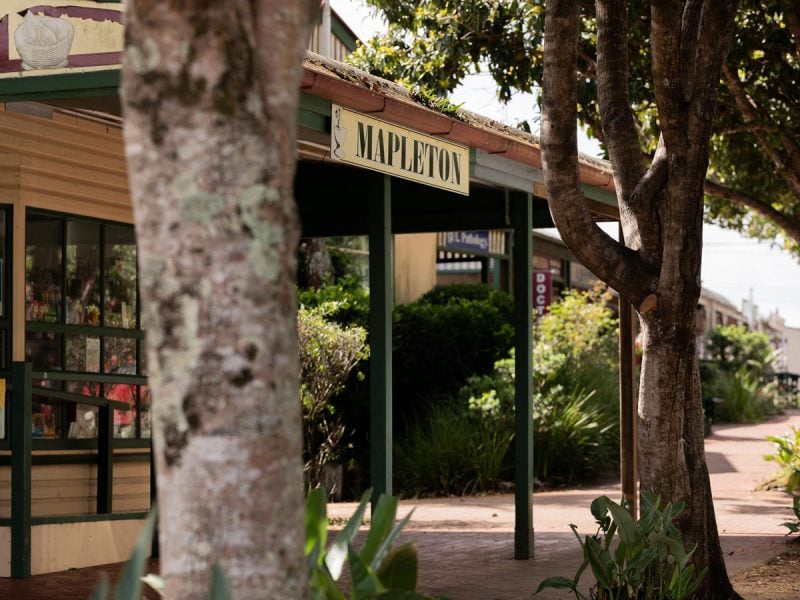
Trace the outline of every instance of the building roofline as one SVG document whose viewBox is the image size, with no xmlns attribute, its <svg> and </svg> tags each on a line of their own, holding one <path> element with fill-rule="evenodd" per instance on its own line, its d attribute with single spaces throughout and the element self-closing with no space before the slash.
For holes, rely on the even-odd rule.
<svg viewBox="0 0 800 600">
<path fill-rule="evenodd" d="M 317 54 L 307 52 L 303 65 L 301 91 L 335 102 L 355 110 L 384 118 L 389 121 L 491 153 L 539 169 L 543 168 L 540 140 L 534 135 L 463 109 L 456 109 L 450 114 L 426 105 L 403 86 Z M 579 154 L 579 173 L 581 183 L 614 192 L 613 172 L 608 162 Z"/>
</svg>

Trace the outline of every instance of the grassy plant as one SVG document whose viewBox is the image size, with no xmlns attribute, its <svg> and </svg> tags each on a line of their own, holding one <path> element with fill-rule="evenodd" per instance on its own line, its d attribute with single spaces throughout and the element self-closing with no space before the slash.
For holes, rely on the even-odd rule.
<svg viewBox="0 0 800 600">
<path fill-rule="evenodd" d="M 765 416 L 776 413 L 774 401 L 776 392 L 775 384 L 765 384 L 760 375 L 745 366 L 734 371 L 718 370 L 713 374 L 713 379 L 705 383 L 703 391 L 704 396 L 719 397 L 722 401 L 715 405 L 715 421 L 734 423 L 753 423 L 760 422 Z"/>
<path fill-rule="evenodd" d="M 662 508 L 658 497 L 651 493 L 644 493 L 642 497 L 642 515 L 637 522 L 621 504 L 617 504 L 604 495 L 591 503 L 591 511 L 599 527 L 595 535 L 580 537 L 574 524 L 571 527 L 583 550 L 584 559 L 574 578 L 552 577 L 542 581 L 536 593 L 546 588 L 570 589 L 578 600 L 587 598 L 578 589 L 580 578 L 589 567 L 596 580 L 589 597 L 598 600 L 681 600 L 690 598 L 705 576 L 707 567 L 696 574 L 690 561 L 694 550 L 686 551 L 673 521 L 683 510 L 683 504 L 668 504 Z"/>
<path fill-rule="evenodd" d="M 496 488 L 500 476 L 504 458 L 509 448 L 513 434 L 505 428 L 494 428 L 490 422 L 470 415 L 460 403 L 452 403 L 433 405 L 426 416 L 413 423 L 394 447 L 394 463 L 397 486 L 406 495 L 455 494 L 459 495 Z"/>
<path fill-rule="evenodd" d="M 575 389 L 568 393 L 551 393 L 546 396 L 539 396 L 534 401 L 534 475 L 541 479 L 556 479 L 570 484 L 586 477 L 594 477 L 608 474 L 610 465 L 614 465 L 618 454 L 616 415 L 604 410 L 594 402 L 595 391 L 586 392 L 580 389 Z"/>
</svg>

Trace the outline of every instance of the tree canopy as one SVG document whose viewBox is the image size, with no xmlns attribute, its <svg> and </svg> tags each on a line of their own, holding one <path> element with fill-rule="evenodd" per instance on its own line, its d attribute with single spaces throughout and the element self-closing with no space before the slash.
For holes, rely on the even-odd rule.
<svg viewBox="0 0 800 600">
<path fill-rule="evenodd" d="M 710 158 L 709 177 L 706 186 L 706 219 L 755 237 L 773 240 L 782 237 L 786 248 L 800 258 L 800 103 L 795 94 L 800 78 L 800 0 L 741 1 L 737 10 L 734 40 L 723 71 Z M 350 59 L 358 66 L 374 73 L 442 95 L 452 92 L 470 71 L 487 70 L 497 83 L 499 100 L 507 102 L 516 91 L 538 93 L 542 81 L 544 6 L 539 2 L 488 0 L 365 0 L 387 18 L 388 31 L 365 42 Z M 650 16 L 646 2 L 629 5 L 629 97 L 638 122 L 642 151 L 652 156 L 658 143 L 659 123 L 651 81 Z M 595 2 L 580 0 L 582 25 L 578 53 L 578 118 L 591 135 L 604 142 L 597 101 L 597 45 Z"/>
</svg>

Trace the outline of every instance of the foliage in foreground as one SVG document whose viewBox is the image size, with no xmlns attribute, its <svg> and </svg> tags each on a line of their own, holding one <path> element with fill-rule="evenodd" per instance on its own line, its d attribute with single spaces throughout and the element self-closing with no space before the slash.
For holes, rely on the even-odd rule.
<svg viewBox="0 0 800 600">
<path fill-rule="evenodd" d="M 309 591 L 312 600 L 349 600 L 337 583 L 347 563 L 350 574 L 350 600 L 438 600 L 432 597 L 416 592 L 417 574 L 417 551 L 413 542 L 398 546 L 394 545 L 413 511 L 396 523 L 397 497 L 381 495 L 375 508 L 365 540 L 360 550 L 356 551 L 353 545 L 372 493 L 371 489 L 364 493 L 356 510 L 332 543 L 328 547 L 327 495 L 324 488 L 315 488 L 309 492 L 305 508 L 305 557 L 308 570 Z M 164 582 L 160 576 L 151 574 L 143 576 L 150 550 L 157 512 L 153 509 L 141 531 L 131 557 L 125 567 L 119 582 L 111 597 L 108 579 L 102 579 L 89 600 L 141 600 L 143 582 L 163 596 Z M 213 565 L 209 581 L 209 600 L 232 600 L 231 587 L 220 565 Z"/>
<path fill-rule="evenodd" d="M 126 564 L 119 582 L 111 596 L 108 580 L 104 575 L 88 600 L 141 600 L 145 597 L 142 592 L 143 584 L 146 584 L 160 595 L 164 595 L 164 581 L 160 576 L 152 574 L 144 575 L 145 570 L 152 545 L 152 539 L 157 518 L 157 510 L 153 509 L 147 519 L 140 533 L 130 558 Z M 221 567 L 216 563 L 212 568 L 209 579 L 209 600 L 232 600 L 233 597 L 229 583 Z"/>
<path fill-rule="evenodd" d="M 434 600 L 427 596 L 416 592 L 417 570 L 417 553 L 414 543 L 393 547 L 401 531 L 411 517 L 411 513 L 396 523 L 397 497 L 381 495 L 375 508 L 365 540 L 360 550 L 356 551 L 353 544 L 371 495 L 371 489 L 365 492 L 355 512 L 330 546 L 327 545 L 328 535 L 328 525 L 325 489 L 318 488 L 311 491 L 307 499 L 305 515 L 306 531 L 305 555 L 309 573 L 309 586 L 312 600 L 348 600 L 337 584 L 347 562 L 350 578 L 350 600 Z"/>
<path fill-rule="evenodd" d="M 596 534 L 580 537 L 574 524 L 570 526 L 582 548 L 584 559 L 574 578 L 552 577 L 542 581 L 536 593 L 546 588 L 570 589 L 578 600 L 587 598 L 578 589 L 580 578 L 589 566 L 596 580 L 589 597 L 599 600 L 681 600 L 690 598 L 705 577 L 707 568 L 695 575 L 691 557 L 695 550 L 685 550 L 680 534 L 673 523 L 684 508 L 683 504 L 668 504 L 662 508 L 658 497 L 649 491 L 642 494 L 641 517 L 636 522 L 622 504 L 617 504 L 605 496 L 598 497 L 591 503 L 591 511 L 598 525 Z"/>
</svg>

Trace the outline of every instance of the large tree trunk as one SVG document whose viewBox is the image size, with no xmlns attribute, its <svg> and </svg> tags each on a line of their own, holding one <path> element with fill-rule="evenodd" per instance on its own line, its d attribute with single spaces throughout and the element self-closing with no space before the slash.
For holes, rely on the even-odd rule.
<svg viewBox="0 0 800 600">
<path fill-rule="evenodd" d="M 719 541 L 704 449 L 703 418 L 694 330 L 694 306 L 668 318 L 643 315 L 640 319 L 642 326 L 643 359 L 641 371 L 639 406 L 639 456 L 641 489 L 653 490 L 666 502 L 683 502 L 686 508 L 677 521 L 687 549 L 697 545 L 695 565 L 699 568 L 709 566 L 709 573 L 698 595 L 704 597 L 726 599 L 738 597 L 730 585 Z"/>
<path fill-rule="evenodd" d="M 310 0 L 238 1 L 231 2 L 135 0 L 127 2 L 125 54 L 122 85 L 126 147 L 136 220 L 150 381 L 154 397 L 154 443 L 158 486 L 161 563 L 168 598 L 207 598 L 209 567 L 221 563 L 238 598 L 302 598 L 305 594 L 303 554 L 301 431 L 295 322 L 295 253 L 299 228 L 292 196 L 295 155 L 295 119 L 301 63 L 310 25 Z"/>
<path fill-rule="evenodd" d="M 677 523 L 687 545 L 697 545 L 693 559 L 698 571 L 708 565 L 709 573 L 697 594 L 704 598 L 737 598 L 728 579 L 719 543 L 704 452 L 701 400 L 694 334 L 696 304 L 699 298 L 702 237 L 703 186 L 708 162 L 708 147 L 721 67 L 730 40 L 734 3 L 705 0 L 651 2 L 651 39 L 653 59 L 653 87 L 662 134 L 659 146 L 648 169 L 640 162 L 641 150 L 627 92 L 628 81 L 626 36 L 627 22 L 626 0 L 596 0 L 598 64 L 598 96 L 603 130 L 612 163 L 626 247 L 608 237 L 591 221 L 577 177 L 576 123 L 577 119 L 575 78 L 580 20 L 577 0 L 546 0 L 542 135 L 546 185 L 553 218 L 563 238 L 578 259 L 638 309 L 644 339 L 639 408 L 639 463 L 642 488 L 655 491 L 665 502 L 684 502 L 687 508 Z"/>
</svg>

